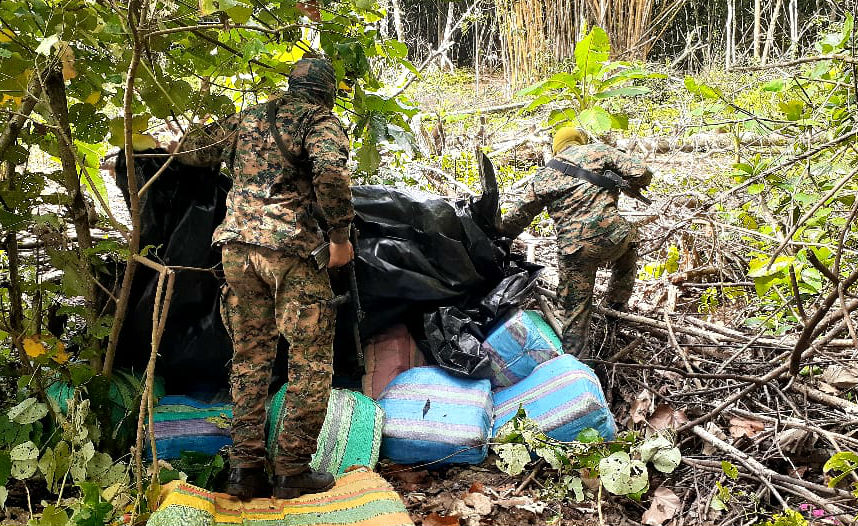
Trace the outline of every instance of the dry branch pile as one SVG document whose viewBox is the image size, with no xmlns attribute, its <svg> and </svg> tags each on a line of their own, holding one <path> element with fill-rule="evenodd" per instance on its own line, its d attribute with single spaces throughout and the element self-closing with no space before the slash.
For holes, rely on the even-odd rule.
<svg viewBox="0 0 858 526">
<path fill-rule="evenodd" d="M 833 488 L 827 485 L 834 473 L 823 473 L 823 465 L 833 454 L 858 448 L 858 404 L 851 401 L 858 382 L 858 346 L 850 335 L 856 301 L 849 299 L 827 311 L 826 304 L 799 306 L 791 299 L 781 308 L 801 310 L 805 331 L 814 336 L 804 345 L 798 333 L 773 336 L 744 327 L 744 320 L 757 314 L 751 300 L 753 283 L 746 277 L 741 238 L 715 216 L 698 196 L 676 195 L 663 199 L 643 220 L 641 254 L 656 252 L 669 241 L 680 249 L 679 267 L 656 280 L 639 282 L 629 313 L 596 307 L 592 342 L 607 378 L 607 395 L 620 425 L 646 433 L 666 429 L 676 434 L 683 456 L 683 467 L 663 480 L 653 480 L 650 487 L 670 490 L 680 499 L 674 524 L 754 524 L 757 502 L 769 509 L 799 509 L 816 518 L 831 518 L 848 525 L 858 512 L 858 500 L 849 491 L 855 475 Z M 722 302 L 701 315 L 702 292 L 716 293 Z M 800 375 L 790 375 L 790 357 L 796 351 L 802 354 Z M 725 475 L 722 460 L 738 468 L 735 481 Z M 550 242 L 537 253 L 550 257 Z M 552 290 L 540 290 L 551 303 Z M 637 521 L 639 509 L 627 515 Z"/>
</svg>

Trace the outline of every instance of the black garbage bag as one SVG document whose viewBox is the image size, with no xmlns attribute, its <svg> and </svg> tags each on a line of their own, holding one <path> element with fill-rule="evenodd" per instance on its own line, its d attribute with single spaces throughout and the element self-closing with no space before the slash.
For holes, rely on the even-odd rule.
<svg viewBox="0 0 858 526">
<path fill-rule="evenodd" d="M 483 177 L 484 194 L 479 198 L 451 201 L 423 192 L 380 186 L 354 186 L 355 223 L 360 233 L 357 245 L 356 274 L 364 316 L 359 332 L 364 340 L 397 323 L 406 323 L 419 340 L 427 325 L 423 317 L 442 307 L 458 307 L 461 316 L 450 310 L 439 316 L 434 335 L 438 352 L 428 352 L 436 361 L 465 374 L 482 374 L 479 358 L 470 365 L 462 354 L 478 357 L 482 329 L 524 295 L 526 279 L 509 277 L 522 272 L 533 273 L 534 268 L 522 266 L 509 250 L 510 242 L 497 234 L 498 194 L 492 171 Z M 149 255 L 169 265 L 215 269 L 220 264 L 220 251 L 209 246 L 213 231 L 224 217 L 226 196 L 231 180 L 216 171 L 187 166 L 175 161 L 153 185 L 141 203 L 142 245 L 153 247 Z M 218 313 L 219 291 L 222 280 L 210 273 L 183 271 L 177 275 L 173 300 L 161 345 L 157 371 L 166 378 L 168 391 L 187 393 L 226 386 L 232 345 Z M 139 268 L 133 285 L 131 306 L 120 337 L 119 365 L 143 367 L 148 359 L 153 301 L 158 276 L 148 268 Z M 339 311 L 335 344 L 335 374 L 355 377 L 362 372 L 356 363 L 351 308 Z M 162 166 L 165 158 L 136 158 L 139 188 Z M 128 197 L 124 155 L 120 153 L 116 169 L 118 183 Z M 347 292 L 349 283 L 339 272 L 331 271 L 334 293 Z M 458 342 L 455 350 L 443 351 L 438 335 Z M 166 153 L 157 149 L 145 153 Z"/>
<path fill-rule="evenodd" d="M 510 311 L 520 307 L 535 291 L 542 268 L 538 265 L 525 263 L 518 263 L 520 270 L 506 277 L 490 292 L 480 301 L 480 314 L 490 320 L 502 319 Z"/>
<path fill-rule="evenodd" d="M 213 269 L 220 264 L 220 250 L 211 246 L 212 233 L 224 218 L 226 197 L 232 181 L 217 170 L 187 166 L 174 161 L 152 185 L 141 201 L 141 247 L 149 247 L 148 256 L 167 265 Z M 180 271 L 176 276 L 172 301 L 159 351 L 157 366 L 159 375 L 163 376 L 169 392 L 200 393 L 213 392 L 226 385 L 228 377 L 227 363 L 232 357 L 232 345 L 220 318 L 219 307 L 220 279 L 210 272 Z M 117 366 L 143 370 L 150 354 L 152 314 L 158 277 L 156 272 L 146 267 L 137 266 L 128 311 L 118 342 Z M 135 162 L 139 189 L 163 166 L 164 158 L 137 158 Z M 124 153 L 120 151 L 116 167 L 117 183 L 128 201 L 128 184 Z M 140 153 L 167 153 L 163 148 Z"/>
<path fill-rule="evenodd" d="M 489 356 L 482 348 L 482 343 L 485 339 L 480 324 L 474 321 L 470 315 L 455 307 L 442 307 L 431 313 L 426 315 L 424 328 L 432 357 L 440 367 L 456 375 L 474 378 L 488 378 L 491 373 Z"/>
<path fill-rule="evenodd" d="M 422 347 L 429 350 L 433 362 L 448 371 L 459 376 L 475 378 L 484 378 L 490 374 L 488 369 L 490 357 L 481 345 L 495 322 L 502 320 L 509 312 L 519 307 L 529 298 L 536 288 L 538 275 L 543 267 L 537 265 L 510 261 L 509 272 L 512 272 L 474 306 L 465 310 L 454 307 L 443 307 L 424 315 L 423 326 L 425 337 Z"/>
</svg>

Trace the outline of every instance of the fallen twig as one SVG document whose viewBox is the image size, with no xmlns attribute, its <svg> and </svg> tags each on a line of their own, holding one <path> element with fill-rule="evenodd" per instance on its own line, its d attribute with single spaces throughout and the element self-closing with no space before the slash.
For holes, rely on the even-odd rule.
<svg viewBox="0 0 858 526">
<path fill-rule="evenodd" d="M 530 473 L 521 483 L 516 489 L 513 493 L 513 495 L 518 496 L 532 483 L 535 478 L 543 468 L 546 462 L 542 459 L 539 459 L 534 467 Z"/>
</svg>

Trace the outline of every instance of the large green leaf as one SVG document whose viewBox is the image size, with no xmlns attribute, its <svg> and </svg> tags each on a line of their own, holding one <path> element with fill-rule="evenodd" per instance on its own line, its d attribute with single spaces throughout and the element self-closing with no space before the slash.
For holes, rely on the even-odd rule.
<svg viewBox="0 0 858 526">
<path fill-rule="evenodd" d="M 97 109 L 94 105 L 87 103 L 78 103 L 69 107 L 69 121 L 74 127 L 74 136 L 79 140 L 88 143 L 96 143 L 103 140 L 109 131 L 108 124 L 109 120 L 105 114 L 97 111 Z"/>
<path fill-rule="evenodd" d="M 648 486 L 648 474 L 646 466 L 641 460 L 632 460 L 627 452 L 619 451 L 601 460 L 599 464 L 599 473 L 601 482 L 607 491 L 616 495 L 628 495 L 640 492 Z"/>
<path fill-rule="evenodd" d="M 648 88 L 640 86 L 626 86 L 593 94 L 593 99 L 601 100 L 619 97 L 635 97 L 649 93 L 651 90 Z"/>
<path fill-rule="evenodd" d="M 30 397 L 15 406 L 8 411 L 8 416 L 11 421 L 20 424 L 29 424 L 37 421 L 46 416 L 48 412 L 48 408 L 46 404 L 39 402 L 35 397 Z"/>
<path fill-rule="evenodd" d="M 693 77 L 687 76 L 684 80 L 684 85 L 688 91 L 704 99 L 718 100 L 722 97 L 720 91 L 705 84 L 698 83 Z"/>
<path fill-rule="evenodd" d="M 38 466 L 37 462 L 39 452 L 37 446 L 31 441 L 27 441 L 17 446 L 11 450 L 10 455 L 12 463 L 11 476 L 19 480 L 23 480 L 32 476 L 36 471 Z"/>
<path fill-rule="evenodd" d="M 525 444 L 506 443 L 496 446 L 495 450 L 498 455 L 497 465 L 500 470 L 512 476 L 516 476 L 520 474 L 524 471 L 524 467 L 530 462 L 531 458 L 528 448 Z"/>
<path fill-rule="evenodd" d="M 582 111 L 577 114 L 577 119 L 580 126 L 596 134 L 601 134 L 609 131 L 612 127 L 612 118 L 610 114 L 602 107 L 596 106 Z"/>
<path fill-rule="evenodd" d="M 574 53 L 577 68 L 588 75 L 594 75 L 600 71 L 604 62 L 608 60 L 610 53 L 610 40 L 605 30 L 600 27 L 596 26 L 575 46 Z"/>
</svg>

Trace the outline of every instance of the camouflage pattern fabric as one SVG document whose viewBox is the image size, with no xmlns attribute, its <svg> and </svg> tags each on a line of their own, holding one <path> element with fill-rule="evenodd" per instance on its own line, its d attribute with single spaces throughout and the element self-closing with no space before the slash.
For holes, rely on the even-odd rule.
<svg viewBox="0 0 858 526">
<path fill-rule="evenodd" d="M 349 152 L 349 141 L 338 118 L 331 111 L 335 89 L 333 71 L 329 63 L 320 59 L 303 59 L 296 64 L 291 75 L 289 91 L 279 96 L 276 117 L 280 134 L 290 155 L 285 159 L 276 143 L 266 115 L 267 104 L 258 104 L 226 119 L 203 128 L 197 127 L 188 130 L 178 160 L 193 166 L 213 166 L 225 161 L 233 177 L 234 185 L 227 198 L 227 217 L 214 234 L 212 242 L 219 244 L 234 241 L 285 251 L 306 258 L 322 241 L 322 233 L 312 211 L 316 204 L 327 225 L 329 240 L 341 244 L 348 240 L 349 226 L 354 214 L 346 164 Z"/>
<path fill-rule="evenodd" d="M 611 265 L 611 277 L 604 301 L 611 306 L 623 306 L 628 302 L 634 287 L 637 260 L 636 243 L 630 242 L 630 236 L 618 244 L 606 242 L 602 244 L 589 242 L 582 243 L 582 251 L 573 255 L 560 255 L 558 259 L 560 279 L 558 290 L 558 297 L 562 310 L 561 317 L 563 325 L 562 341 L 564 352 L 583 358 L 587 358 L 587 348 L 595 282 L 598 267 L 606 263 Z"/>
<path fill-rule="evenodd" d="M 636 272 L 636 232 L 633 226 L 620 215 L 617 209 L 619 191 L 599 187 L 588 182 L 546 167 L 538 172 L 527 188 L 527 195 L 503 216 L 501 229 L 507 236 L 517 237 L 545 207 L 554 223 L 557 236 L 560 277 L 559 297 L 563 312 L 563 342 L 565 352 L 578 355 L 586 349 L 596 272 L 599 265 L 612 264 L 612 275 L 606 300 L 609 304 L 625 304 L 631 296 Z M 650 183 L 652 175 L 646 164 L 639 160 L 604 144 L 590 144 L 566 148 L 557 157 L 567 162 L 599 174 L 609 169 L 623 177 L 635 188 L 643 188 Z"/>
<path fill-rule="evenodd" d="M 292 475 L 305 471 L 316 448 L 318 434 L 324 422 L 331 385 L 332 373 L 334 310 L 329 303 L 332 296 L 327 273 L 316 269 L 308 260 L 266 248 L 237 243 L 227 243 L 222 249 L 223 265 L 229 289 L 222 301 L 222 312 L 234 339 L 231 385 L 234 406 L 231 432 L 234 446 L 230 455 L 232 467 L 263 466 L 266 455 L 264 429 L 266 415 L 264 405 L 270 383 L 278 336 L 282 333 L 289 343 L 288 389 L 284 401 L 284 420 L 278 440 L 277 457 L 273 459 L 275 475 Z"/>
</svg>

